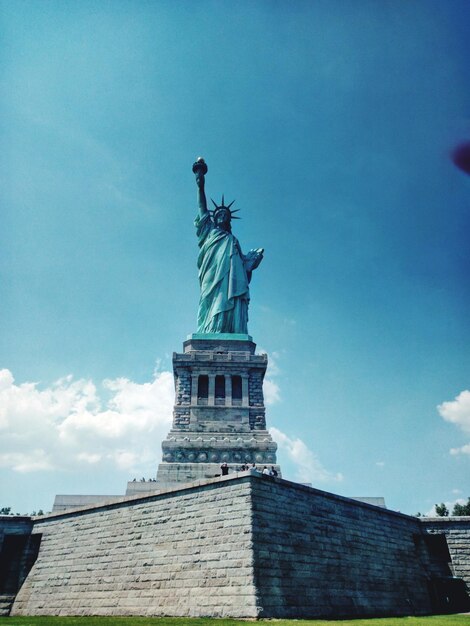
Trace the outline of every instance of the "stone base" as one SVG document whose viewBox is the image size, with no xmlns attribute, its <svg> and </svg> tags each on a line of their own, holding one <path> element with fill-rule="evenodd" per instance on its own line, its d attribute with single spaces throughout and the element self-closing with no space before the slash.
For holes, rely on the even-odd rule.
<svg viewBox="0 0 470 626">
<path fill-rule="evenodd" d="M 195 334 L 189 335 L 187 339 L 183 344 L 184 351 L 185 353 L 197 351 L 232 352 L 248 352 L 253 355 L 257 346 L 252 340 L 251 335 L 222 333 L 220 334 Z"/>
<path fill-rule="evenodd" d="M 237 333 L 195 333 L 188 335 L 187 340 L 213 340 L 217 341 L 221 340 L 238 341 L 252 341 L 252 336 L 247 334 Z"/>
<path fill-rule="evenodd" d="M 257 468 L 275 464 L 277 444 L 273 440 L 268 430 L 249 430 L 248 415 L 244 421 L 241 417 L 237 424 L 234 419 L 228 425 L 226 432 L 220 432 L 220 423 L 210 421 L 210 412 L 214 407 L 202 409 L 205 413 L 206 420 L 200 419 L 194 430 L 179 431 L 173 428 L 162 443 L 163 455 L 163 461 L 169 463 L 211 465 L 218 468 L 222 462 L 228 463 L 230 467 L 239 468 L 243 464 L 250 464 L 255 463 Z M 228 428 L 233 428 L 231 433 Z"/>
<path fill-rule="evenodd" d="M 98 504 L 115 502 L 123 500 L 123 495 L 92 495 L 70 494 L 57 494 L 53 504 L 52 513 L 59 513 L 68 510 L 79 509 Z"/>
<path fill-rule="evenodd" d="M 21 530 L 15 517 L 0 518 L 0 541 L 15 530 L 41 543 L 35 566 L 24 571 L 25 579 L 14 601 L 11 615 L 122 615 L 254 618 L 334 618 L 417 615 L 466 610 L 465 597 L 451 605 L 449 558 L 433 530 L 419 519 L 252 471 L 176 487 L 82 510 L 43 516 L 28 521 L 30 525 Z M 470 520 L 454 518 L 449 533 L 460 532 L 456 542 L 448 544 L 456 575 L 465 579 L 464 563 L 469 563 Z M 17 562 L 24 562 L 18 551 Z M 439 525 L 438 533 L 447 533 Z"/>
<path fill-rule="evenodd" d="M 173 353 L 173 366 L 175 381 L 175 400 L 172 428 L 162 444 L 162 461 L 157 474 L 157 483 L 161 485 L 190 482 L 203 479 L 209 479 L 219 475 L 221 463 L 227 463 L 232 470 L 239 470 L 242 465 L 255 463 L 258 468 L 277 464 L 276 454 L 277 446 L 266 426 L 263 386 L 263 380 L 267 366 L 267 354 L 255 354 L 256 346 L 249 335 L 223 334 L 193 334 L 184 344 L 184 353 Z"/>
<path fill-rule="evenodd" d="M 195 481 L 217 478 L 221 476 L 221 471 L 220 464 L 212 463 L 163 463 L 159 464 L 156 483 L 143 483 L 151 486 L 154 485 L 156 490 L 171 487 L 175 487 L 179 483 L 191 483 Z M 240 464 L 228 463 L 229 475 L 235 474 L 244 475 L 240 470 Z M 257 466 L 256 469 L 249 469 L 248 473 L 254 472 L 259 475 L 262 471 L 264 466 Z M 281 477 L 281 470 L 279 465 L 273 466 Z M 125 495 L 131 495 L 132 491 L 128 491 Z M 129 483 L 134 486 L 137 483 Z M 268 468 L 273 467 L 269 464 Z"/>
<path fill-rule="evenodd" d="M 151 493 L 158 493 L 162 490 L 162 486 L 155 482 L 151 481 L 128 481 L 125 496 L 134 496 L 143 495 Z"/>
</svg>

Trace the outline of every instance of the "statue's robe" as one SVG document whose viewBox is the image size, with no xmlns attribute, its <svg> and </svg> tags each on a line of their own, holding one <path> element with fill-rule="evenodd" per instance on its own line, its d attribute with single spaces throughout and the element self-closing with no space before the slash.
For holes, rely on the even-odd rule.
<svg viewBox="0 0 470 626">
<path fill-rule="evenodd" d="M 247 333 L 249 293 L 249 283 L 239 242 L 231 233 L 219 228 L 214 225 L 209 213 L 202 217 L 198 216 L 195 221 L 200 250 L 198 258 L 198 263 L 200 287 L 200 299 L 198 313 L 198 333 Z"/>
</svg>

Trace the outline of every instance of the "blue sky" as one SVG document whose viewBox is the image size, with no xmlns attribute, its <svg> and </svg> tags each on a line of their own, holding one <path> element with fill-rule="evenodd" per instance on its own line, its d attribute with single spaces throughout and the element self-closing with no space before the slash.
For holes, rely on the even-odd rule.
<svg viewBox="0 0 470 626">
<path fill-rule="evenodd" d="M 172 393 L 171 354 L 195 328 L 198 294 L 195 231 L 196 196 L 191 164 L 199 154 L 208 161 L 207 195 L 235 200 L 243 219 L 233 227 L 244 249 L 265 247 L 265 259 L 252 280 L 249 330 L 259 347 L 270 355 L 268 420 L 280 445 L 278 457 L 285 476 L 345 495 L 384 496 L 389 507 L 410 513 L 430 511 L 434 503 L 470 496 L 470 381 L 469 210 L 470 178 L 452 164 L 449 154 L 458 143 L 470 139 L 470 89 L 468 79 L 470 7 L 468 2 L 266 1 L 235 2 L 1 1 L 0 57 L 1 209 L 0 250 L 0 450 L 1 504 L 17 511 L 50 510 L 55 493 L 123 493 L 128 478 L 155 475 L 161 440 L 171 424 Z"/>
</svg>

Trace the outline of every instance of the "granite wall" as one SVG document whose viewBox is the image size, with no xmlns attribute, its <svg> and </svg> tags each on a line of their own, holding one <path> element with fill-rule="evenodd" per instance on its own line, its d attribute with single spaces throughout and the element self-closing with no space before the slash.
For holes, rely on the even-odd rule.
<svg viewBox="0 0 470 626">
<path fill-rule="evenodd" d="M 451 558 L 451 567 L 453 575 L 461 578 L 465 581 L 468 593 L 470 593 L 470 517 L 464 516 L 462 517 L 452 517 L 420 518 L 421 525 L 426 534 L 431 535 L 445 535 Z"/>
<path fill-rule="evenodd" d="M 43 533 L 39 557 L 17 597 L 12 610 L 13 615 L 83 615 L 256 616 L 258 612 L 253 581 L 252 545 L 251 541 L 250 480 L 247 476 L 238 480 L 212 482 L 145 498 L 140 497 L 123 504 L 113 504 L 83 511 L 51 516 L 35 523 L 34 533 Z"/>
<path fill-rule="evenodd" d="M 294 618 L 399 615 L 425 614 L 431 612 L 427 573 L 417 555 L 416 536 L 420 534 L 420 522 L 415 518 L 289 482 L 268 479 L 253 484 L 253 541 L 255 548 L 255 578 L 263 617 L 290 617 Z"/>
<path fill-rule="evenodd" d="M 38 558 L 18 593 L 11 613 L 15 615 L 126 615 L 244 617 L 345 617 L 423 614 L 442 611 L 439 593 L 446 595 L 456 581 L 452 578 L 445 538 L 427 539 L 434 527 L 412 517 L 297 484 L 249 472 L 178 486 L 167 491 L 33 520 L 32 538 L 42 536 Z M 467 524 L 437 521 L 440 534 L 444 526 L 455 561 L 463 575 L 470 551 Z"/>
</svg>

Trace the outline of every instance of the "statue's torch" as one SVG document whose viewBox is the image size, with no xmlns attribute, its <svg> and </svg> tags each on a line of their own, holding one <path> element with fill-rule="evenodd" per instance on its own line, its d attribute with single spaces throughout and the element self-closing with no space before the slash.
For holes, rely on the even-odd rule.
<svg viewBox="0 0 470 626">
<path fill-rule="evenodd" d="M 196 181 L 199 186 L 204 183 L 204 177 L 208 170 L 207 165 L 202 157 L 198 157 L 196 161 L 192 166 L 192 170 L 196 176 Z"/>
</svg>

